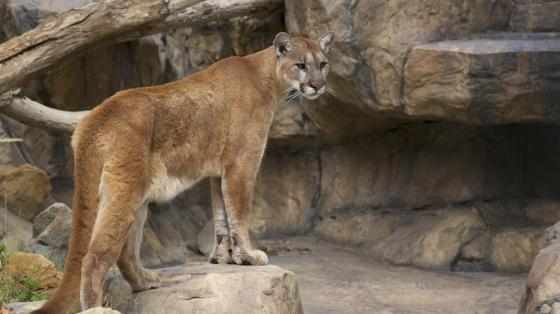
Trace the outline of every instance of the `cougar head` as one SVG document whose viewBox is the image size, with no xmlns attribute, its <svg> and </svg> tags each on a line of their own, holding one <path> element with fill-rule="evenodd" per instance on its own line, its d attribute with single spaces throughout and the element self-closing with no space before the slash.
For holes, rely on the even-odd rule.
<svg viewBox="0 0 560 314">
<path fill-rule="evenodd" d="M 274 40 L 274 47 L 277 59 L 277 66 L 276 70 L 278 79 L 280 79 L 292 94 L 302 95 L 308 99 L 315 99 L 327 91 L 327 84 L 326 80 L 329 70 L 329 63 L 326 56 L 334 39 L 334 32 L 329 32 L 320 37 L 316 40 L 300 37 L 292 37 L 286 33 L 282 32 L 277 34 Z"/>
</svg>

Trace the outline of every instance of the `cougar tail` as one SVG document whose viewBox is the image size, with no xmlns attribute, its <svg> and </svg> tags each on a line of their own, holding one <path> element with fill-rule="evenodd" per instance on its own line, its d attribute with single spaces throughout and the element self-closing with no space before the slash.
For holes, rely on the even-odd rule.
<svg viewBox="0 0 560 314">
<path fill-rule="evenodd" d="M 101 157 L 93 146 L 95 145 L 82 145 L 79 143 L 75 143 L 74 151 L 75 159 L 74 173 L 75 179 L 75 185 L 72 214 L 72 229 L 69 244 L 69 250 L 65 265 L 63 278 L 60 285 L 46 303 L 39 309 L 32 312 L 31 314 L 66 314 L 76 303 L 79 298 L 80 292 L 80 280 L 81 276 L 82 260 L 86 254 L 91 240 L 92 232 L 98 209 L 98 195 L 100 179 L 103 167 L 103 162 Z"/>
</svg>

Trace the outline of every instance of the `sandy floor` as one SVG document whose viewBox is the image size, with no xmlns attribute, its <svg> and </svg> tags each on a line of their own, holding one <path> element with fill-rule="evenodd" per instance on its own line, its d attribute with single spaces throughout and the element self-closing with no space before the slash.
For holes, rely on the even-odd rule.
<svg viewBox="0 0 560 314">
<path fill-rule="evenodd" d="M 271 257 L 271 263 L 297 273 L 305 314 L 375 313 L 494 313 L 498 314 L 517 313 L 517 308 L 526 275 L 462 272 L 457 273 L 426 271 L 408 267 L 398 267 L 359 256 L 342 248 L 312 239 L 290 239 L 288 244 L 282 241 L 271 242 L 273 247 L 309 248 L 310 252 L 287 252 L 282 250 L 276 255 Z"/>
</svg>

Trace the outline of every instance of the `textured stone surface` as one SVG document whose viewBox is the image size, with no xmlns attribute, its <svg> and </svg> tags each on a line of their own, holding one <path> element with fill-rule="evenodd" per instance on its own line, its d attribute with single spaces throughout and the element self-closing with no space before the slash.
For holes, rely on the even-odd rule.
<svg viewBox="0 0 560 314">
<path fill-rule="evenodd" d="M 0 165 L 0 189 L 4 194 L 2 198 L 6 197 L 6 204 L 15 214 L 24 218 L 31 222 L 40 211 L 40 207 L 52 188 L 47 175 L 44 171 L 27 164 L 22 166 Z"/>
<path fill-rule="evenodd" d="M 302 234 L 310 229 L 316 212 L 316 206 L 319 190 L 320 173 L 318 159 L 312 154 L 269 154 L 264 160 L 257 178 L 253 206 L 250 218 L 250 228 L 257 237 L 287 234 L 291 235 Z"/>
<path fill-rule="evenodd" d="M 557 222 L 557 223 L 550 227 L 546 229 L 545 234 L 544 232 L 543 247 L 546 247 L 545 248 L 552 245 L 560 244 L 560 221 Z"/>
<path fill-rule="evenodd" d="M 210 200 L 209 181 L 204 180 L 169 203 L 163 204 L 152 204 L 150 207 L 149 215 L 143 231 L 143 240 L 141 250 L 141 259 L 145 265 L 153 266 L 175 264 L 184 262 L 185 257 L 197 250 L 196 236 L 210 218 L 211 217 Z"/>
<path fill-rule="evenodd" d="M 71 218 L 72 213 L 70 208 L 66 204 L 62 203 L 54 203 L 44 210 L 37 215 L 33 221 L 33 230 L 34 236 L 41 234 L 53 221 L 57 219 L 57 217 L 61 216 L 65 219 Z"/>
<path fill-rule="evenodd" d="M 540 251 L 535 259 L 528 276 L 526 288 L 521 301 L 519 314 L 531 314 L 535 313 L 545 304 L 553 303 L 560 299 L 560 281 L 557 280 L 560 276 L 560 245 L 552 245 Z"/>
<path fill-rule="evenodd" d="M 68 248 L 72 225 L 72 213 L 69 207 L 62 203 L 55 203 L 36 216 L 33 225 L 35 237 L 30 248 L 34 253 L 40 254 L 46 257 L 60 267 L 64 266 L 68 252 Z"/>
<path fill-rule="evenodd" d="M 334 213 L 318 222 L 315 233 L 323 238 L 341 243 L 360 247 L 363 253 L 400 265 L 415 265 L 423 268 L 450 269 L 463 246 L 484 231 L 485 225 L 473 208 L 453 209 L 444 208 L 437 210 L 428 210 L 413 212 L 366 211 L 361 213 L 347 210 Z"/>
<path fill-rule="evenodd" d="M 488 39 L 448 41 L 416 46 L 411 51 L 404 70 L 404 85 L 405 111 L 411 115 L 459 121 L 477 124 L 493 124 L 541 120 L 557 120 L 560 115 L 553 100 L 560 95 L 560 76 L 556 75 L 560 67 L 560 38 L 550 38 L 534 40 L 522 39 Z"/>
<path fill-rule="evenodd" d="M 545 2 L 541 3 L 536 2 L 530 3 L 518 3 L 513 10 L 510 22 L 510 30 L 517 32 L 537 32 L 556 31 L 560 29 L 560 21 L 558 17 L 560 14 L 560 4 L 554 1 Z"/>
<path fill-rule="evenodd" d="M 543 235 L 542 229 L 524 228 L 516 228 L 514 229 L 506 229 L 498 231 L 492 240 L 492 247 L 490 257 L 490 262 L 494 269 L 502 271 L 516 272 L 520 272 L 529 270 L 534 258 L 542 247 Z"/>
<path fill-rule="evenodd" d="M 312 237 L 297 238 L 289 238 L 290 246 L 309 248 L 308 254 L 301 255 L 296 249 L 290 252 L 282 251 L 274 256 L 270 256 L 271 263 L 296 273 L 302 300 L 304 312 L 308 314 L 368 313 L 399 314 L 466 314 L 481 313 L 517 314 L 520 296 L 526 279 L 526 274 L 505 274 L 473 272 L 453 272 L 431 271 L 405 266 L 396 267 L 364 256 L 359 248 L 350 251 L 348 246 L 334 244 L 330 241 L 318 241 Z M 263 243 L 268 247 L 285 247 L 285 239 Z"/>
<path fill-rule="evenodd" d="M 458 262 L 452 266 L 455 271 L 489 271 L 493 269 L 488 260 L 490 255 L 493 232 L 486 231 L 476 237 L 470 242 L 464 245 L 461 249 Z"/>
<path fill-rule="evenodd" d="M 109 308 L 99 307 L 95 307 L 97 308 L 92 308 L 85 311 L 83 311 L 77 314 L 121 314 L 120 312 Z"/>
<path fill-rule="evenodd" d="M 123 280 L 115 280 L 110 284 L 109 291 L 111 298 L 111 307 L 119 310 L 123 313 L 147 314 L 162 312 L 170 314 L 191 313 L 230 313 L 235 314 L 268 313 L 275 313 L 298 314 L 303 313 L 296 277 L 293 273 L 272 265 L 255 267 L 227 265 L 214 265 L 206 263 L 200 263 L 162 269 L 158 271 L 165 278 L 160 288 L 132 295 L 126 293 L 127 285 Z"/>
<path fill-rule="evenodd" d="M 560 157 L 559 137 L 546 135 L 559 133 L 558 127 L 543 127 L 505 126 L 481 128 L 445 123 L 413 124 L 394 129 L 390 132 L 368 137 L 351 144 L 331 146 L 321 149 L 320 157 L 321 169 L 321 192 L 318 204 L 320 215 L 328 216 L 331 209 L 370 207 L 377 208 L 421 208 L 425 206 L 440 206 L 480 199 L 484 200 L 518 198 L 525 195 L 535 198 L 553 198 L 560 194 L 560 177 L 550 176 L 551 171 L 560 171 L 554 159 Z M 498 222 L 508 220 L 507 212 L 498 208 L 494 212 L 503 212 Z M 521 223 L 527 223 L 527 216 L 522 216 Z"/>
<path fill-rule="evenodd" d="M 28 314 L 32 311 L 40 308 L 46 301 L 36 301 L 34 302 L 20 302 L 12 303 L 8 304 L 8 307 L 14 311 L 10 312 L 10 314 Z"/>
</svg>

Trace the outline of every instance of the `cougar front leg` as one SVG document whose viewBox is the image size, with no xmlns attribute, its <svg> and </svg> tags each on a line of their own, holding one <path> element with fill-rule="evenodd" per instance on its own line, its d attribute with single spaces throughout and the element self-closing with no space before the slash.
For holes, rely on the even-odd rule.
<svg viewBox="0 0 560 314">
<path fill-rule="evenodd" d="M 252 203 L 252 198 L 254 183 L 261 159 L 262 152 L 254 152 L 246 151 L 245 155 L 237 156 L 232 158 L 233 162 L 224 165 L 224 170 L 222 180 L 222 190 L 227 216 L 232 247 L 232 253 L 231 257 L 236 264 L 257 265 L 264 265 L 268 263 L 267 255 L 262 251 L 252 248 L 249 236 L 249 215 Z"/>
<path fill-rule="evenodd" d="M 230 254 L 231 248 L 229 230 L 224 202 L 221 190 L 221 178 L 211 178 L 211 192 L 214 227 L 214 247 L 212 252 L 209 257 L 209 262 L 216 264 L 222 264 L 233 263 Z"/>
</svg>

